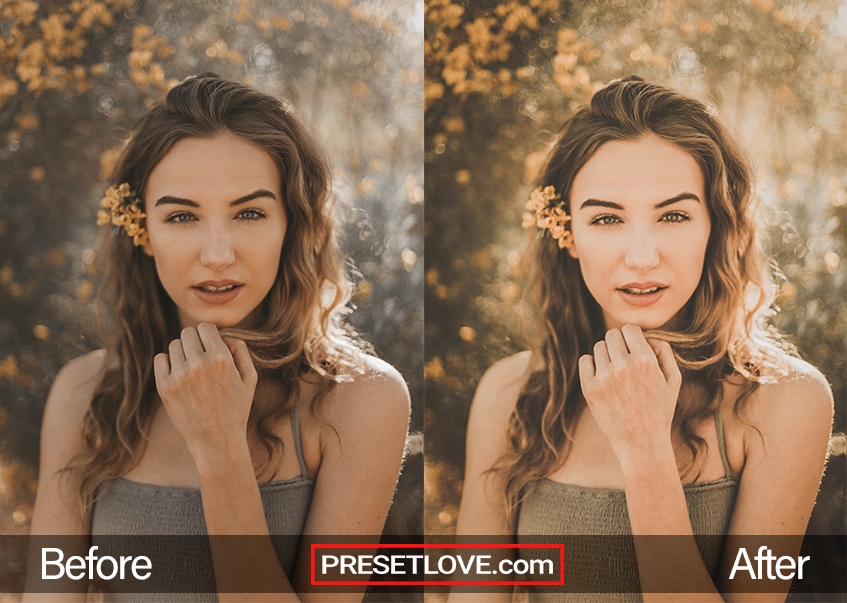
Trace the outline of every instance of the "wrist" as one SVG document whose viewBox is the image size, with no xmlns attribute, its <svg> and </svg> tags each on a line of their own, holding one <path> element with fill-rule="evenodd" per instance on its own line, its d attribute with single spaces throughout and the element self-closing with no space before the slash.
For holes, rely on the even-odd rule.
<svg viewBox="0 0 847 603">
<path fill-rule="evenodd" d="M 210 443 L 190 451 L 197 471 L 201 481 L 206 477 L 213 476 L 218 476 L 231 471 L 241 472 L 245 467 L 249 467 L 250 474 L 254 471 L 250 452 L 245 438 L 241 441 L 235 441 L 228 443 Z"/>
<path fill-rule="evenodd" d="M 620 468 L 625 481 L 644 479 L 653 479 L 658 475 L 670 472 L 678 476 L 678 470 L 674 450 L 669 437 L 667 441 L 645 442 L 640 442 L 637 447 L 630 447 L 625 451 L 615 451 L 617 456 Z"/>
</svg>

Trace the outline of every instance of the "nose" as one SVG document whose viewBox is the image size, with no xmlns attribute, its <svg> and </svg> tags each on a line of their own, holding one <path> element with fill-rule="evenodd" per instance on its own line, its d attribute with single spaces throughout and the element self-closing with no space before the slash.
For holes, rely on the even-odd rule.
<svg viewBox="0 0 847 603">
<path fill-rule="evenodd" d="M 625 263 L 626 267 L 640 273 L 646 273 L 659 265 L 660 259 L 660 255 L 656 239 L 645 231 L 639 231 L 627 241 L 627 246 L 625 254 Z"/>
<path fill-rule="evenodd" d="M 223 226 L 213 226 L 204 233 L 204 238 L 201 250 L 200 259 L 201 264 L 210 268 L 216 271 L 220 271 L 231 265 L 235 262 L 236 256 L 233 238 L 227 227 Z"/>
</svg>

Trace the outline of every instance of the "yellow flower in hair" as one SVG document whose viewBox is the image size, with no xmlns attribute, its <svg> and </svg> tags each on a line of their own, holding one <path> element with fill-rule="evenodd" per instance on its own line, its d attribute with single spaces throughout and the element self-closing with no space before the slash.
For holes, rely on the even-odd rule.
<svg viewBox="0 0 847 603">
<path fill-rule="evenodd" d="M 132 238 L 134 246 L 141 246 L 147 243 L 148 237 L 146 229 L 142 225 L 142 221 L 146 218 L 146 214 L 141 210 L 140 202 L 130 188 L 129 184 L 125 182 L 117 186 L 113 185 L 108 188 L 100 202 L 100 206 L 105 209 L 99 210 L 97 216 L 97 225 L 111 224 L 119 228 L 123 228 L 125 233 Z"/>
<path fill-rule="evenodd" d="M 100 226 L 107 224 L 111 222 L 111 213 L 107 211 L 103 210 L 99 210 L 97 216 L 97 225 Z"/>
<path fill-rule="evenodd" d="M 148 234 L 146 230 L 142 228 L 137 234 L 133 236 L 133 242 L 135 246 L 144 246 L 148 241 Z"/>
<path fill-rule="evenodd" d="M 567 225 L 571 220 L 564 207 L 564 202 L 556 192 L 554 186 L 549 185 L 543 188 L 538 187 L 531 192 L 530 197 L 525 206 L 526 210 L 522 218 L 522 228 L 529 228 L 535 227 L 543 232 L 547 232 L 557 242 L 560 249 L 567 248 L 572 245 L 572 234 Z"/>
</svg>

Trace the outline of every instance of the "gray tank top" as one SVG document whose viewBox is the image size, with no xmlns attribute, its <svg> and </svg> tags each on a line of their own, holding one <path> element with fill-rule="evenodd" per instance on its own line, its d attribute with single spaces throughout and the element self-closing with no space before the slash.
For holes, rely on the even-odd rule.
<svg viewBox="0 0 847 603">
<path fill-rule="evenodd" d="M 631 532 L 625 493 L 622 489 L 590 488 L 540 479 L 532 486 L 519 507 L 517 522 L 517 541 L 524 544 L 544 542 L 565 542 L 565 585 L 560 587 L 527 588 L 531 601 L 641 601 L 639 574 Z M 724 477 L 710 482 L 699 482 L 683 486 L 690 517 L 697 544 L 706 567 L 712 576 L 716 575 L 724 540 L 732 514 L 739 484 L 732 476 L 726 452 L 722 420 L 719 413 L 715 413 L 718 446 L 724 469 Z"/>
<path fill-rule="evenodd" d="M 106 601 L 217 601 L 211 551 L 209 547 L 200 490 L 193 488 L 156 486 L 116 477 L 104 485 L 94 506 L 91 526 L 92 544 L 100 546 L 99 556 L 127 554 L 125 547 L 137 547 L 138 551 L 154 560 L 154 570 L 149 578 L 138 585 L 144 592 L 109 592 L 109 584 L 104 585 Z M 269 482 L 259 486 L 270 535 L 275 536 L 273 544 L 284 571 L 290 577 L 308 514 L 315 484 L 308 474 L 302 451 L 299 422 L 295 407 L 290 414 L 295 447 L 301 475 L 289 480 Z M 131 591 L 132 585 L 127 582 L 116 588 Z M 179 592 L 165 597 L 160 593 Z"/>
</svg>

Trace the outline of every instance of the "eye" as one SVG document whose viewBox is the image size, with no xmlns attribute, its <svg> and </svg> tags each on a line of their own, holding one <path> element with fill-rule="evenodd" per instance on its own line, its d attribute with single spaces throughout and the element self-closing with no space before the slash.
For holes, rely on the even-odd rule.
<svg viewBox="0 0 847 603">
<path fill-rule="evenodd" d="M 691 219 L 689 215 L 684 212 L 680 211 L 673 211 L 665 214 L 659 219 L 662 221 L 672 223 L 678 223 L 687 222 Z"/>
<path fill-rule="evenodd" d="M 165 220 L 166 223 L 184 224 L 196 220 L 196 217 L 192 213 L 184 211 L 180 211 L 169 215 Z"/>
<path fill-rule="evenodd" d="M 619 217 L 615 215 L 611 214 L 606 214 L 604 215 L 600 215 L 595 217 L 590 221 L 590 225 L 607 226 L 611 226 L 622 222 Z"/>
<path fill-rule="evenodd" d="M 238 213 L 238 217 L 241 219 L 251 221 L 256 221 L 261 220 L 266 218 L 266 214 L 260 210 L 250 208 L 252 209 L 245 209 Z"/>
</svg>

